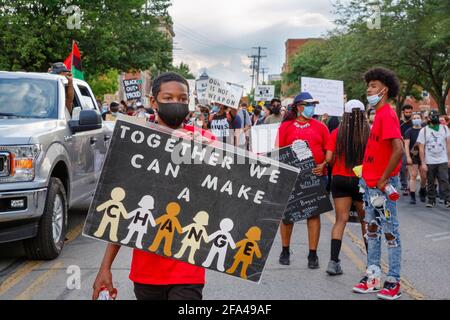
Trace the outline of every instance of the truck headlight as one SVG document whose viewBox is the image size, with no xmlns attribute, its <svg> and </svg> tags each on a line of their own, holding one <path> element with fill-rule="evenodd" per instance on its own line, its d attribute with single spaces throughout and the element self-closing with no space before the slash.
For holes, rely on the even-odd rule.
<svg viewBox="0 0 450 320">
<path fill-rule="evenodd" d="M 36 161 L 41 151 L 41 144 L 35 144 L 33 145 L 7 146 L 0 146 L 0 152 L 7 153 L 7 160 L 6 158 L 7 165 L 8 175 L 0 178 L 0 182 L 28 182 L 34 180 L 35 176 L 35 169 Z"/>
</svg>

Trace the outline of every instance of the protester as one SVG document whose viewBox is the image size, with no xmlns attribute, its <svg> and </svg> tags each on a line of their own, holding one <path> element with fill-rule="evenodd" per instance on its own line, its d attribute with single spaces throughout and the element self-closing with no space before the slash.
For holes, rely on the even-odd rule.
<svg viewBox="0 0 450 320">
<path fill-rule="evenodd" d="M 339 275 L 343 273 L 339 258 L 343 235 L 347 223 L 349 219 L 350 210 L 353 202 L 360 219 L 363 239 L 366 233 L 364 219 L 363 199 L 362 195 L 359 191 L 359 179 L 354 173 L 353 168 L 362 165 L 364 154 L 370 132 L 370 128 L 365 115 L 365 108 L 363 103 L 357 100 L 351 100 L 345 104 L 345 112 L 341 123 L 338 128 L 333 131 L 326 147 L 326 163 L 333 163 L 333 174 L 331 188 L 336 216 L 336 221 L 332 229 L 331 252 L 331 257 L 326 272 L 331 275 Z"/>
<path fill-rule="evenodd" d="M 121 100 L 120 105 L 119 112 L 123 114 L 126 114 L 128 109 L 128 104 L 123 100 Z"/>
<path fill-rule="evenodd" d="M 241 127 L 240 118 L 236 116 L 238 110 L 234 109 L 228 110 L 229 108 L 224 105 L 217 104 L 221 106 L 216 106 L 220 109 L 211 115 L 209 120 L 208 127 L 211 131 L 218 139 L 224 143 L 232 144 L 236 146 L 237 142 L 235 128 Z"/>
<path fill-rule="evenodd" d="M 411 120 L 413 109 L 412 105 L 404 105 L 402 108 L 402 114 L 403 118 L 400 122 L 400 126 L 403 139 L 405 139 L 405 135 L 408 130 L 412 128 L 412 122 Z M 402 191 L 405 196 L 409 194 L 408 177 L 407 160 L 405 151 L 402 158 L 402 165 L 400 173 L 400 179 L 402 187 Z"/>
<path fill-rule="evenodd" d="M 282 114 L 281 113 L 281 101 L 277 98 L 275 98 L 271 100 L 270 105 L 271 115 L 270 115 L 266 118 L 264 123 L 267 124 L 281 123 L 282 122 L 284 118 Z"/>
<path fill-rule="evenodd" d="M 137 108 L 134 114 L 132 115 L 138 118 L 144 119 L 145 121 L 149 121 L 150 116 L 147 112 L 144 106 L 141 102 L 137 102 L 136 104 L 136 108 Z"/>
<path fill-rule="evenodd" d="M 133 254 L 129 279 L 134 282 L 134 292 L 138 300 L 201 300 L 203 288 L 205 283 L 205 272 L 203 268 L 148 252 L 135 249 Z M 189 98 L 189 86 L 187 81 L 177 73 L 170 72 L 162 74 L 153 81 L 151 102 L 153 107 L 158 111 L 159 125 L 181 130 L 183 121 L 189 112 L 188 106 Z M 108 244 L 100 268 L 93 286 L 93 300 L 97 299 L 103 286 L 115 297 L 111 268 L 121 246 L 116 244 Z M 193 132 L 195 128 L 187 126 L 183 129 Z M 207 132 L 202 131 L 203 136 L 208 134 Z"/>
<path fill-rule="evenodd" d="M 103 120 L 108 121 L 116 121 L 117 115 L 119 114 L 119 110 L 120 106 L 118 102 L 115 101 L 110 104 L 109 111 L 105 112 L 102 116 Z"/>
<path fill-rule="evenodd" d="M 360 283 L 353 287 L 353 291 L 360 293 L 366 293 L 379 292 L 378 297 L 382 299 L 394 300 L 401 296 L 400 287 L 401 245 L 399 230 L 399 224 L 396 201 L 387 196 L 387 186 L 397 189 L 399 184 L 398 176 L 401 166 L 401 158 L 404 151 L 399 120 L 395 112 L 388 103 L 388 99 L 395 99 L 398 94 L 400 85 L 397 77 L 392 71 L 382 68 L 375 68 L 368 71 L 365 75 L 365 79 L 367 86 L 367 99 L 370 106 L 377 111 L 366 148 L 363 163 L 361 185 L 365 190 L 366 213 L 368 250 L 366 275 L 361 279 Z M 385 235 L 389 260 L 389 268 L 386 280 L 381 291 L 381 241 L 382 231 Z"/>
<path fill-rule="evenodd" d="M 426 206 L 432 209 L 436 204 L 436 191 L 435 180 L 438 180 L 440 190 L 444 199 L 444 205 L 448 208 L 450 208 L 450 190 L 448 173 L 448 169 L 450 166 L 450 131 L 447 127 L 440 124 L 439 119 L 439 112 L 436 110 L 432 110 L 429 115 L 430 119 L 430 123 L 426 127 L 422 128 L 417 139 L 419 146 L 419 152 L 422 169 L 427 173 L 427 198 L 428 198 Z"/>
<path fill-rule="evenodd" d="M 252 125 L 254 126 L 264 124 L 265 118 L 265 111 L 259 106 L 257 106 L 254 110 L 254 112 L 252 118 Z"/>
<path fill-rule="evenodd" d="M 417 142 L 418 135 L 422 128 L 422 121 L 420 113 L 417 112 L 412 114 L 412 128 L 406 131 L 404 139 L 405 145 L 405 149 L 410 179 L 410 198 L 411 196 L 410 204 L 415 206 L 416 202 L 416 190 L 417 178 L 420 173 L 420 182 L 421 186 L 419 192 L 420 201 L 425 202 L 426 200 L 426 173 L 421 167 L 421 163 L 419 153 L 419 146 Z"/>
<path fill-rule="evenodd" d="M 317 166 L 313 169 L 313 173 L 323 179 L 323 184 L 326 185 L 326 172 L 325 147 L 330 135 L 326 126 L 322 123 L 316 120 L 312 119 L 315 112 L 315 107 L 319 102 L 312 97 L 310 93 L 306 92 L 301 92 L 294 100 L 294 104 L 291 111 L 279 128 L 276 143 L 279 148 L 290 146 L 294 141 L 299 140 L 307 141 L 311 150 Z M 307 219 L 307 223 L 309 244 L 308 267 L 312 269 L 319 268 L 319 262 L 317 254 L 317 249 L 320 236 L 320 216 L 315 216 Z M 283 220 L 280 227 L 282 242 L 282 251 L 279 260 L 280 264 L 285 265 L 290 265 L 290 242 L 294 224 Z"/>
<path fill-rule="evenodd" d="M 56 74 L 67 77 L 68 82 L 66 86 L 65 85 L 66 96 L 65 105 L 70 115 L 72 115 L 73 103 L 74 97 L 75 95 L 73 83 L 73 76 L 71 72 L 67 68 L 64 63 L 60 62 L 59 62 L 52 64 L 48 72 L 52 74 Z"/>
<path fill-rule="evenodd" d="M 237 138 L 237 146 L 243 149 L 248 150 L 249 148 L 249 141 L 250 143 L 249 137 L 251 126 L 251 119 L 249 114 L 247 110 L 248 104 L 245 102 L 241 102 L 237 113 L 236 117 L 239 117 L 239 125 L 235 127 Z"/>
</svg>

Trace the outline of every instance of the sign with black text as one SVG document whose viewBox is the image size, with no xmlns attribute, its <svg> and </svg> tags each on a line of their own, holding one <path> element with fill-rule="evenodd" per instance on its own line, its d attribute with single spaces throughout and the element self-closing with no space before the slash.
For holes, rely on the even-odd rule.
<svg viewBox="0 0 450 320">
<path fill-rule="evenodd" d="M 312 153 L 307 143 L 301 140 L 297 140 L 290 146 L 276 150 L 267 154 L 267 156 L 281 162 L 297 168 L 300 170 L 295 186 L 289 198 L 288 204 L 283 216 L 283 221 L 287 223 L 292 223 L 304 220 L 311 217 L 333 210 L 332 204 L 326 191 L 326 188 L 321 178 L 311 172 L 316 166 Z"/>
<path fill-rule="evenodd" d="M 142 81 L 140 80 L 132 79 L 130 80 L 123 80 L 125 94 L 127 100 L 139 99 L 142 97 L 141 88 Z"/>
<path fill-rule="evenodd" d="M 299 171 L 295 168 L 265 157 L 252 156 L 242 150 L 217 142 L 200 140 L 198 132 L 175 131 L 152 124 L 140 124 L 130 120 L 126 121 L 119 119 L 116 125 L 98 185 L 86 220 L 83 235 L 135 248 L 249 280 L 259 282 L 281 219 Z"/>
<path fill-rule="evenodd" d="M 257 101 L 271 101 L 275 96 L 275 86 L 271 85 L 259 85 L 255 87 L 254 100 Z"/>
</svg>

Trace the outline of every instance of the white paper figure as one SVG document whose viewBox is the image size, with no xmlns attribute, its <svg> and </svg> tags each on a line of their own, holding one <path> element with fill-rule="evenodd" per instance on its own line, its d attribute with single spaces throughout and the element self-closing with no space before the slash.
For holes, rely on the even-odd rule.
<svg viewBox="0 0 450 320">
<path fill-rule="evenodd" d="M 186 250 L 190 247 L 190 251 L 188 260 L 190 264 L 195 264 L 194 256 L 196 252 L 200 247 L 200 245 L 202 238 L 208 244 L 208 237 L 207 232 L 205 228 L 208 225 L 209 217 L 208 213 L 204 211 L 199 211 L 193 219 L 195 223 L 189 225 L 183 228 L 183 233 L 187 233 L 186 237 L 182 241 L 182 246 L 180 250 L 174 257 L 179 259 L 183 256 Z"/>
<path fill-rule="evenodd" d="M 93 235 L 98 238 L 102 238 L 105 231 L 108 225 L 110 225 L 110 233 L 109 237 L 112 242 L 118 242 L 117 233 L 121 214 L 126 220 L 128 216 L 126 209 L 121 202 L 125 199 L 126 194 L 124 189 L 119 187 L 113 189 L 111 193 L 111 199 L 100 205 L 96 209 L 97 213 L 104 210 L 104 214 L 98 229 Z"/>
<path fill-rule="evenodd" d="M 128 217 L 133 219 L 128 227 L 129 231 L 127 237 L 120 242 L 123 244 L 128 244 L 136 232 L 138 233 L 136 243 L 136 248 L 143 249 L 142 242 L 143 236 L 147 233 L 149 221 L 151 226 L 154 227 L 157 225 L 151 212 L 154 208 L 154 197 L 147 195 L 140 200 L 139 204 L 139 208 L 129 213 Z"/>
<path fill-rule="evenodd" d="M 217 266 L 217 270 L 222 272 L 226 271 L 224 266 L 226 254 L 229 245 L 232 249 L 236 249 L 236 245 L 229 232 L 233 229 L 234 225 L 233 221 L 228 218 L 224 218 L 220 223 L 220 229 L 208 237 L 208 242 L 214 240 L 212 247 L 208 255 L 207 259 L 203 262 L 202 266 L 206 268 L 210 267 L 216 255 L 218 255 Z"/>
</svg>

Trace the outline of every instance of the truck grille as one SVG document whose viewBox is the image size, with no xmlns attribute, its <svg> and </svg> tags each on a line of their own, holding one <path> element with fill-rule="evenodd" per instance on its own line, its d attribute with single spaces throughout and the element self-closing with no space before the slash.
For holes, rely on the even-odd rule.
<svg viewBox="0 0 450 320">
<path fill-rule="evenodd" d="M 8 156 L 9 154 L 4 152 L 0 152 L 0 177 L 4 177 L 9 175 L 9 165 L 8 161 L 9 157 Z"/>
</svg>

